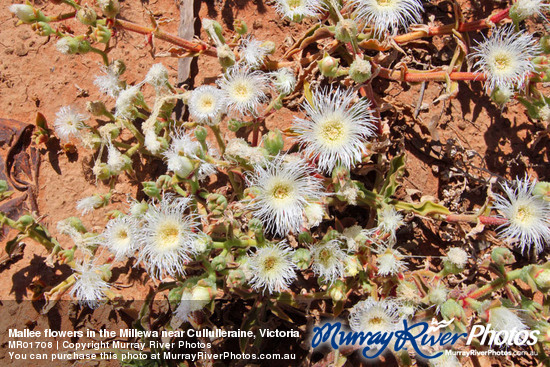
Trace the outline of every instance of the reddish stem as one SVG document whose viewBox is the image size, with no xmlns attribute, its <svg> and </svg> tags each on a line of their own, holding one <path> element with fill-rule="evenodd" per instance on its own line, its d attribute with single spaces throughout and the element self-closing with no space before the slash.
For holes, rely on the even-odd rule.
<svg viewBox="0 0 550 367">
<path fill-rule="evenodd" d="M 446 75 L 451 79 L 449 80 L 457 81 L 461 80 L 466 81 L 478 80 L 482 81 L 486 80 L 486 76 L 482 73 L 468 72 L 454 72 L 448 73 L 444 71 L 423 72 L 411 71 L 392 70 L 385 68 L 380 68 L 378 76 L 387 79 L 399 81 L 410 82 L 437 81 L 446 81 Z"/>
<path fill-rule="evenodd" d="M 198 53 L 203 52 L 207 50 L 207 46 L 203 44 L 198 43 L 189 41 L 180 37 L 160 31 L 160 30 L 142 26 L 126 20 L 116 19 L 115 21 L 115 25 L 127 30 L 130 31 L 146 35 L 152 34 L 157 38 L 168 42 L 181 47 L 187 51 L 191 53 Z"/>
</svg>

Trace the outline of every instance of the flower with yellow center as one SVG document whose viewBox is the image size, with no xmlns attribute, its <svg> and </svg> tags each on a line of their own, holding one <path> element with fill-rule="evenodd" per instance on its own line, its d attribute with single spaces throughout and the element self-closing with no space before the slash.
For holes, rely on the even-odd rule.
<svg viewBox="0 0 550 367">
<path fill-rule="evenodd" d="M 484 73 L 486 77 L 486 90 L 491 91 L 498 87 L 501 89 L 522 89 L 526 79 L 533 71 L 535 67 L 531 61 L 539 52 L 539 47 L 535 39 L 527 33 L 523 32 L 516 32 L 513 26 L 506 26 L 493 31 L 491 36 L 472 48 L 473 52 L 469 57 L 477 59 L 474 67 L 480 72 Z"/>
<path fill-rule="evenodd" d="M 349 319 L 350 328 L 354 331 L 359 332 L 372 332 L 373 334 L 377 332 L 390 332 L 395 330 L 401 325 L 400 308 L 400 304 L 394 300 L 388 299 L 377 301 L 372 298 L 367 299 L 359 302 L 350 310 Z"/>
<path fill-rule="evenodd" d="M 312 268 L 315 274 L 319 276 L 324 283 L 332 284 L 332 283 L 343 276 L 345 272 L 345 266 L 349 256 L 342 248 L 342 242 L 338 240 L 332 240 L 323 244 L 317 244 L 311 248 L 311 253 L 313 261 Z"/>
<path fill-rule="evenodd" d="M 305 147 L 305 154 L 317 160 L 320 169 L 326 172 L 330 172 L 339 165 L 350 168 L 360 161 L 365 148 L 365 144 L 368 138 L 374 135 L 375 127 L 374 123 L 376 120 L 369 107 L 369 101 L 362 99 L 352 105 L 355 95 L 351 90 L 345 91 L 341 89 L 323 89 L 313 94 L 312 101 L 306 101 L 303 106 L 307 115 L 307 119 L 295 118 L 294 130 L 299 134 L 299 140 Z"/>
<path fill-rule="evenodd" d="M 56 119 L 54 122 L 54 129 L 60 140 L 67 142 L 71 136 L 80 136 L 80 131 L 86 127 L 84 122 L 87 118 L 87 116 L 80 113 L 75 107 L 71 106 L 65 106 L 60 109 L 56 114 Z"/>
<path fill-rule="evenodd" d="M 550 241 L 550 204 L 541 197 L 533 194 L 533 192 L 536 182 L 530 182 L 528 176 L 521 180 L 516 180 L 514 185 L 510 186 L 507 182 L 501 185 L 507 197 L 496 194 L 494 208 L 502 213 L 508 222 L 500 227 L 499 235 L 507 242 L 514 244 L 522 250 L 520 251 L 529 250 L 533 244 L 538 254 L 541 252 L 546 244 Z"/>
<path fill-rule="evenodd" d="M 268 85 L 268 79 L 267 74 L 257 70 L 252 72 L 249 68 L 236 66 L 229 69 L 218 82 L 218 84 L 226 99 L 230 111 L 237 113 L 243 116 L 249 113 L 256 115 L 258 107 L 267 99 L 266 92 Z"/>
<path fill-rule="evenodd" d="M 321 1 L 317 0 L 275 0 L 275 7 L 278 13 L 282 16 L 291 20 L 295 22 L 299 22 L 305 17 L 313 17 L 318 16 L 322 8 Z"/>
<path fill-rule="evenodd" d="M 356 18 L 365 20 L 366 24 L 370 25 L 375 35 L 382 35 L 388 32 L 395 36 L 400 28 L 407 29 L 410 24 L 421 21 L 421 14 L 424 10 L 421 1 L 417 0 L 355 0 L 356 12 Z"/>
<path fill-rule="evenodd" d="M 301 159 L 296 161 L 286 162 L 284 156 L 278 156 L 271 160 L 255 167 L 255 172 L 248 175 L 248 185 L 257 188 L 257 195 L 248 203 L 248 207 L 264 224 L 267 230 L 282 237 L 291 232 L 298 232 L 302 227 L 305 210 L 311 201 L 317 201 L 324 195 L 321 180 L 313 175 L 315 170 Z"/>
<path fill-rule="evenodd" d="M 158 280 L 166 276 L 173 276 L 184 274 L 184 267 L 191 259 L 191 255 L 195 253 L 194 243 L 199 235 L 198 230 L 199 221 L 196 215 L 186 213 L 190 199 L 186 198 L 175 198 L 170 195 L 164 195 L 160 203 L 153 205 L 143 217 L 144 222 L 138 237 L 142 247 L 139 259 L 147 266 L 150 276 Z"/>
<path fill-rule="evenodd" d="M 296 279 L 296 265 L 293 260 L 292 257 L 294 251 L 284 241 L 274 244 L 270 244 L 257 248 L 255 253 L 249 256 L 248 261 L 249 270 L 252 275 L 250 282 L 254 289 L 261 289 L 269 293 L 280 292 L 287 289 L 292 282 Z"/>
<path fill-rule="evenodd" d="M 222 114 L 225 113 L 226 101 L 223 93 L 218 89 L 212 86 L 200 86 L 192 91 L 188 102 L 189 112 L 192 118 L 198 122 L 213 125 L 219 123 Z"/>
<path fill-rule="evenodd" d="M 138 222 L 133 217 L 127 216 L 109 220 L 102 236 L 103 239 L 102 244 L 110 250 L 115 256 L 115 260 L 119 261 L 125 258 L 133 256 L 137 248 L 138 242 Z"/>
</svg>

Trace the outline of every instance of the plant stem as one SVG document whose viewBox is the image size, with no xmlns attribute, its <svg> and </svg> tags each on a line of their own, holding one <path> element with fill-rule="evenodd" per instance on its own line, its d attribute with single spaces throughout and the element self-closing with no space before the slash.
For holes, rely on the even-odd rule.
<svg viewBox="0 0 550 367">
<path fill-rule="evenodd" d="M 221 132 L 219 126 L 215 125 L 211 125 L 210 127 L 214 134 L 221 152 L 222 157 L 225 152 L 226 148 L 226 147 L 225 143 L 221 135 Z"/>
<path fill-rule="evenodd" d="M 191 53 L 203 53 L 208 54 L 212 56 L 217 56 L 215 52 L 207 49 L 206 45 L 194 42 L 189 41 L 180 37 L 167 33 L 160 31 L 162 30 L 147 27 L 136 24 L 132 22 L 120 19 L 116 19 L 114 25 L 130 31 L 146 35 L 153 35 L 157 38 L 181 47 L 185 50 Z"/>
<path fill-rule="evenodd" d="M 447 76 L 453 81 L 470 81 L 477 80 L 482 81 L 486 80 L 485 74 L 472 72 L 454 72 L 448 73 L 444 71 L 434 71 L 428 72 L 396 70 L 392 70 L 385 68 L 380 68 L 378 76 L 386 79 L 405 82 L 439 81 L 443 82 L 447 80 Z"/>
</svg>

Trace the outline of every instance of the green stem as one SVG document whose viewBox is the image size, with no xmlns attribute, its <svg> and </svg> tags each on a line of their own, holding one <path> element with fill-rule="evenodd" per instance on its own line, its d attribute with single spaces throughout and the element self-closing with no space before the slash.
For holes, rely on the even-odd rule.
<svg viewBox="0 0 550 367">
<path fill-rule="evenodd" d="M 218 125 L 212 125 L 210 127 L 214 134 L 221 152 L 222 157 L 225 152 L 226 148 L 226 147 L 225 143 L 221 135 L 221 133 L 220 129 Z"/>
<path fill-rule="evenodd" d="M 141 146 L 144 146 L 145 137 L 143 135 L 133 124 L 132 122 L 127 119 L 123 118 L 121 120 L 124 125 L 136 138 Z"/>
<path fill-rule="evenodd" d="M 105 65 L 108 66 L 109 66 L 109 62 L 107 54 L 103 51 L 99 49 L 92 47 L 90 47 L 90 51 L 95 53 L 101 55 L 102 58 Z"/>
</svg>

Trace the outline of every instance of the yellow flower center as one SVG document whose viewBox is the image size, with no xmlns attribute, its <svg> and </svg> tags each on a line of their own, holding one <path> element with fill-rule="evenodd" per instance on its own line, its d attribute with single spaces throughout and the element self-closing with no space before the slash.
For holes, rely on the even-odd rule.
<svg viewBox="0 0 550 367">
<path fill-rule="evenodd" d="M 211 95 L 207 95 L 202 98 L 200 105 L 203 111 L 209 111 L 213 108 L 214 104 L 214 100 Z"/>
<path fill-rule="evenodd" d="M 531 208 L 527 206 L 522 206 L 518 208 L 514 219 L 518 224 L 523 225 L 528 225 L 532 220 L 534 216 L 534 214 Z"/>
<path fill-rule="evenodd" d="M 369 319 L 369 324 L 374 325 L 379 325 L 383 323 L 383 319 L 380 317 L 373 317 Z"/>
<path fill-rule="evenodd" d="M 157 231 L 157 239 L 156 243 L 161 250 L 169 250 L 175 248 L 179 243 L 180 232 L 180 228 L 177 222 L 168 220 L 160 225 Z"/>
<path fill-rule="evenodd" d="M 292 190 L 292 189 L 289 185 L 281 183 L 279 183 L 273 188 L 272 195 L 275 199 L 282 200 L 288 198 Z"/>
<path fill-rule="evenodd" d="M 244 82 L 237 82 L 233 89 L 233 98 L 239 101 L 246 101 L 250 98 L 251 92 L 250 88 L 248 84 Z"/>
<path fill-rule="evenodd" d="M 341 120 L 335 119 L 330 119 L 325 121 L 320 124 L 320 132 L 319 130 L 321 140 L 327 145 L 332 146 L 338 146 L 342 145 L 345 141 L 346 135 L 346 129 L 344 125 Z"/>
<path fill-rule="evenodd" d="M 294 10 L 299 7 L 302 6 L 302 0 L 288 0 L 287 3 L 288 6 L 290 10 Z"/>
<path fill-rule="evenodd" d="M 267 271 L 273 270 L 277 262 L 277 258 L 270 256 L 271 257 L 267 257 L 263 262 L 263 266 L 266 272 Z"/>
<path fill-rule="evenodd" d="M 512 67 L 513 61 L 509 54 L 502 52 L 495 55 L 494 60 L 494 67 L 497 72 L 505 72 L 509 70 Z"/>
<path fill-rule="evenodd" d="M 393 5 L 394 0 L 377 0 L 378 5 L 382 7 L 389 7 Z"/>
</svg>

